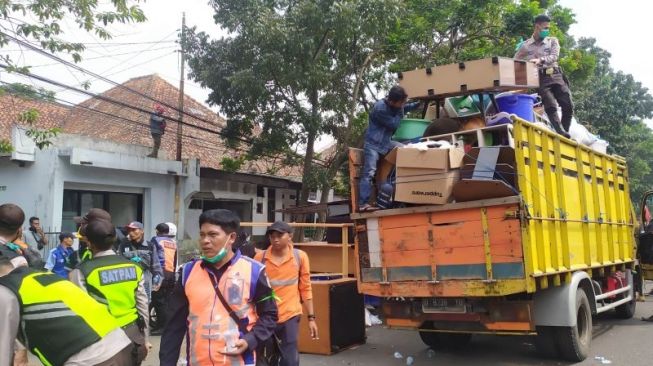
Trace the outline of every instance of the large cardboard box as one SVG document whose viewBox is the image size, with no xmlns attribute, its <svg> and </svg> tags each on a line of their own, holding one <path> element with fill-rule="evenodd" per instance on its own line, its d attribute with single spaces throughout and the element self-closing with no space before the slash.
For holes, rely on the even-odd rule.
<svg viewBox="0 0 653 366">
<path fill-rule="evenodd" d="M 426 150 L 421 150 L 416 148 L 406 147 L 395 148 L 385 156 L 385 160 L 399 168 L 408 168 L 425 169 L 443 171 L 460 168 L 463 164 L 463 159 L 465 156 L 464 148 L 461 146 L 448 149 L 431 148 Z M 432 171 L 425 174 L 433 173 Z"/>
<path fill-rule="evenodd" d="M 450 202 L 454 185 L 459 179 L 459 171 L 465 154 L 463 147 L 456 147 L 448 149 L 439 149 L 435 148 L 424 150 L 407 147 L 395 149 L 385 157 L 388 160 L 395 163 L 396 171 L 395 201 L 418 204 L 444 204 Z"/>
<path fill-rule="evenodd" d="M 408 203 L 421 204 L 445 204 L 451 201 L 452 197 L 452 191 L 455 184 L 459 179 L 459 170 L 453 170 L 440 173 L 424 175 L 424 170 L 405 168 L 397 168 L 397 176 L 395 194 L 395 201 Z"/>
<path fill-rule="evenodd" d="M 449 96 L 464 93 L 499 91 L 521 88 L 527 89 L 539 87 L 539 79 L 536 66 L 532 63 L 520 60 L 498 57 L 489 58 L 404 72 L 399 74 L 399 83 L 406 91 L 409 98 L 432 98 Z"/>
</svg>

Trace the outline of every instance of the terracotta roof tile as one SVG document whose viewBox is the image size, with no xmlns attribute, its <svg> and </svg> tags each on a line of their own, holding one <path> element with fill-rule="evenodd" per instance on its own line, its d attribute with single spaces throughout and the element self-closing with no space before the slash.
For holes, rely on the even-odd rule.
<svg viewBox="0 0 653 366">
<path fill-rule="evenodd" d="M 34 124 L 34 127 L 43 129 L 57 127 L 61 127 L 64 121 L 70 113 L 70 107 L 56 103 L 38 100 L 34 100 L 21 97 L 5 92 L 0 97 L 0 140 L 4 139 L 11 140 L 11 130 L 13 125 L 21 125 L 26 126 L 26 123 L 18 123 L 18 117 L 21 113 L 33 108 L 39 110 L 39 117 Z"/>
<path fill-rule="evenodd" d="M 0 98 L 0 125 L 2 129 L 1 136 L 9 137 L 10 127 L 16 119 L 17 113 L 32 106 L 40 110 L 42 116 L 37 126 L 41 128 L 61 127 L 65 133 L 79 134 L 112 141 L 119 143 L 152 146 L 149 125 L 149 114 L 115 104 L 97 97 L 91 98 L 72 108 L 53 103 L 27 100 L 4 94 Z M 228 149 L 219 134 L 201 129 L 219 131 L 226 125 L 226 121 L 216 113 L 192 98 L 186 95 L 184 99 L 184 110 L 203 119 L 194 118 L 185 114 L 183 118 L 182 158 L 199 158 L 201 167 L 222 169 L 221 161 L 225 157 L 235 157 L 244 152 Z M 164 104 L 178 106 L 179 89 L 155 74 L 131 79 L 120 86 L 109 89 L 100 95 L 149 111 L 153 109 L 155 102 L 127 89 L 132 89 Z M 246 163 L 240 172 L 275 176 L 301 181 L 301 167 L 283 166 L 275 159 L 265 159 Z M 176 142 L 177 122 L 167 121 L 166 132 L 163 137 L 161 147 L 172 160 L 176 155 Z M 167 110 L 166 115 L 178 118 L 175 111 L 164 106 Z"/>
</svg>

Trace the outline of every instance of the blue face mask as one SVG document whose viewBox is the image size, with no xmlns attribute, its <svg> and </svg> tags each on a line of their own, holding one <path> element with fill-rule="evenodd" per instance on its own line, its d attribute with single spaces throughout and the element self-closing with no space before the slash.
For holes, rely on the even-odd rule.
<svg viewBox="0 0 653 366">
<path fill-rule="evenodd" d="M 543 39 L 549 36 L 550 32 L 551 31 L 547 28 L 540 31 L 539 34 L 540 39 Z"/>
</svg>

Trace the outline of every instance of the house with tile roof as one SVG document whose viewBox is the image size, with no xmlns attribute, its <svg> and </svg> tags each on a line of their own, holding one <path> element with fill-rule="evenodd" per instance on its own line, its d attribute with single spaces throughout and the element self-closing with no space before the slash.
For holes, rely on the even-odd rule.
<svg viewBox="0 0 653 366">
<path fill-rule="evenodd" d="M 29 216 L 39 216 L 43 224 L 53 232 L 75 229 L 72 217 L 82 214 L 90 207 L 103 207 L 113 214 L 116 225 L 121 225 L 135 219 L 143 221 L 149 235 L 158 222 L 174 221 L 175 175 L 183 182 L 179 236 L 191 238 L 198 237 L 197 219 L 204 210 L 222 208 L 234 210 L 245 221 L 265 222 L 284 218 L 278 211 L 296 204 L 301 186 L 301 175 L 296 168 L 284 166 L 270 159 L 246 163 L 239 171 L 227 171 L 221 166 L 224 158 L 237 158 L 247 147 L 237 150 L 228 148 L 217 133 L 227 124 L 218 114 L 192 98 L 184 95 L 184 111 L 182 130 L 182 162 L 175 161 L 177 122 L 167 120 L 158 159 L 147 157 L 152 143 L 149 126 L 149 113 L 156 102 L 176 107 L 180 90 L 155 74 L 132 79 L 97 96 L 72 106 L 41 100 L 33 100 L 6 93 L 0 96 L 0 139 L 10 140 L 15 148 L 13 152 L 0 158 L 0 202 L 13 202 L 21 205 Z M 40 112 L 35 128 L 59 127 L 63 132 L 48 149 L 38 150 L 26 135 L 26 127 L 19 122 L 17 117 L 21 112 L 33 108 Z M 166 115 L 178 119 L 176 110 L 168 109 Z M 262 235 L 265 228 L 254 228 L 253 235 Z M 117 105 L 113 100 L 129 105 Z"/>
</svg>

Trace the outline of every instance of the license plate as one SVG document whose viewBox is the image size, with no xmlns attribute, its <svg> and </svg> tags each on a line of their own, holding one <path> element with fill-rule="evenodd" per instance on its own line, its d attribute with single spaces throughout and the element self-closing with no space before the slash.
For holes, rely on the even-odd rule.
<svg viewBox="0 0 653 366">
<path fill-rule="evenodd" d="M 450 298 L 428 298 L 422 300 L 422 311 L 425 313 L 464 313 L 467 311 L 464 299 Z"/>
</svg>

